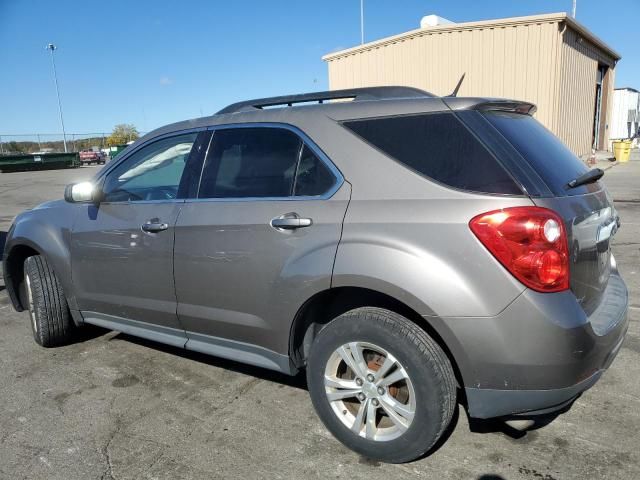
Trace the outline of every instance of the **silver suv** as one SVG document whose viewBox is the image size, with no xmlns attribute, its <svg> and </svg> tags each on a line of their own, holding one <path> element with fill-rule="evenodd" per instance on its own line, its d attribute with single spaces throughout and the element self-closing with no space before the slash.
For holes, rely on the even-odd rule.
<svg viewBox="0 0 640 480">
<path fill-rule="evenodd" d="M 9 230 L 3 259 L 7 288 L 16 310 L 29 310 L 35 341 L 46 347 L 67 343 L 82 324 L 92 324 L 176 346 L 291 374 L 305 370 L 312 402 L 324 425 L 344 444 L 365 456 L 391 462 L 411 461 L 430 450 L 448 426 L 458 401 L 475 418 L 530 416 L 564 409 L 596 382 L 615 357 L 627 328 L 627 289 L 616 268 L 610 245 L 619 223 L 611 198 L 600 181 L 602 170 L 590 170 L 531 116 L 536 107 L 524 102 L 479 98 L 436 97 L 423 91 L 401 87 L 380 87 L 261 99 L 232 105 L 213 116 L 172 124 L 144 136 L 88 182 L 67 186 L 64 200 L 47 203 L 18 216 Z"/>
</svg>

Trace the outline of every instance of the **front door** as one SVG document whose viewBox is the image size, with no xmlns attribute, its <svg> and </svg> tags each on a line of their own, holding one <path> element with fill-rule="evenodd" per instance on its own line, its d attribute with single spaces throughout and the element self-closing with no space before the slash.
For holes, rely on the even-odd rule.
<svg viewBox="0 0 640 480">
<path fill-rule="evenodd" d="M 72 234 L 72 276 L 79 307 L 87 322 L 117 328 L 109 322 L 118 322 L 140 328 L 156 327 L 157 334 L 163 336 L 165 342 L 184 345 L 184 333 L 179 324 L 176 314 L 176 302 L 173 275 L 173 259 L 174 227 L 184 200 L 178 199 L 178 191 L 197 133 L 190 133 L 161 139 L 137 149 L 104 177 L 102 200 L 98 205 L 82 205 L 76 217 Z M 175 342 L 165 336 L 176 336 Z"/>
<path fill-rule="evenodd" d="M 186 201 L 176 225 L 175 274 L 179 318 L 189 337 L 187 348 L 232 358 L 238 354 L 244 362 L 277 369 L 281 368 L 278 362 L 286 362 L 290 326 L 298 308 L 315 293 L 329 288 L 333 264 L 340 236 L 342 223 L 350 195 L 350 188 L 327 158 L 297 132 L 290 129 L 264 126 L 260 127 L 219 129 L 214 132 L 202 176 L 198 198 Z"/>
</svg>

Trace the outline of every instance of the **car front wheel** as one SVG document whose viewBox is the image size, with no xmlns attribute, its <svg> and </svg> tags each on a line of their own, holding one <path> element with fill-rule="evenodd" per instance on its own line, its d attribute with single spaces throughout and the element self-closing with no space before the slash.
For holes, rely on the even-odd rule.
<svg viewBox="0 0 640 480">
<path fill-rule="evenodd" d="M 25 277 L 24 283 L 32 330 L 35 341 L 43 347 L 52 347 L 67 343 L 71 338 L 74 326 L 61 285 L 55 273 L 45 258 L 39 254 L 26 259 L 24 266 Z"/>
<path fill-rule="evenodd" d="M 314 341 L 308 360 L 307 371 L 308 386 L 315 409 L 325 425 L 343 444 L 366 457 L 392 463 L 407 462 L 420 457 L 433 447 L 450 423 L 456 404 L 456 385 L 453 369 L 444 351 L 423 329 L 404 317 L 388 310 L 366 307 L 349 311 L 338 317 L 323 328 Z"/>
</svg>

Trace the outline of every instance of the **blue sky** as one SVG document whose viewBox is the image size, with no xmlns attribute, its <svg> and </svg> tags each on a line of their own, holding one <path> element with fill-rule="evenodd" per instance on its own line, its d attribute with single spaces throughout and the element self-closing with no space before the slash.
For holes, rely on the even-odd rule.
<svg viewBox="0 0 640 480">
<path fill-rule="evenodd" d="M 359 0 L 298 1 L 270 0 L 199 1 L 77 0 L 0 0 L 0 134 L 53 133 L 60 131 L 49 53 L 44 48 L 49 41 L 57 44 L 56 59 L 67 132 L 109 132 L 116 123 L 133 123 L 143 132 L 177 120 L 211 114 L 228 103 L 248 98 L 327 89 L 327 68 L 320 56 L 335 50 L 356 45 L 360 42 Z M 458 22 L 571 10 L 571 0 L 365 0 L 365 39 L 369 41 L 418 27 L 422 15 L 434 13 Z M 617 67 L 616 86 L 640 86 L 640 46 L 636 40 L 640 15 L 640 0 L 578 0 L 577 19 L 621 54 L 623 58 Z"/>
</svg>

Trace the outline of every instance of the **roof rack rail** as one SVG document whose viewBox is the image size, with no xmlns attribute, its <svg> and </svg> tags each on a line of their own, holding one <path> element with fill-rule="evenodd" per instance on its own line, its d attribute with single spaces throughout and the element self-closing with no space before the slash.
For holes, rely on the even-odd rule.
<svg viewBox="0 0 640 480">
<path fill-rule="evenodd" d="M 315 102 L 322 103 L 327 100 L 352 99 L 353 101 L 368 100 L 377 100 L 395 98 L 420 97 L 435 97 L 430 93 L 414 87 L 396 86 L 383 86 L 381 87 L 371 87 L 315 92 L 303 94 L 289 95 L 256 99 L 239 102 L 229 105 L 216 113 L 219 114 L 224 114 L 278 106 L 292 106 L 298 103 L 306 103 Z"/>
</svg>

